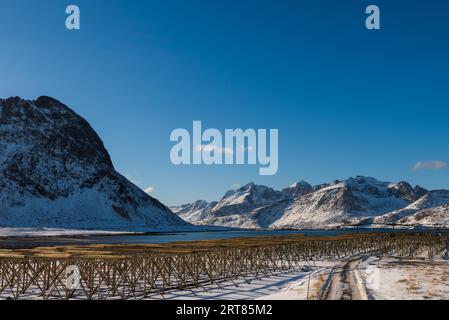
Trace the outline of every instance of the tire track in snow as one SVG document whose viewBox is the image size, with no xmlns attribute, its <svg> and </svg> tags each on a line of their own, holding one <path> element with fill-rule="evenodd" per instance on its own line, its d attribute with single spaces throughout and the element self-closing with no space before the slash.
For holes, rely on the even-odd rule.
<svg viewBox="0 0 449 320">
<path fill-rule="evenodd" d="M 330 274 L 328 279 L 325 284 L 327 287 L 322 288 L 320 299 L 325 300 L 367 300 L 368 296 L 362 279 L 357 269 L 358 266 L 363 256 L 357 256 L 341 261 L 336 265 L 334 270 Z"/>
</svg>

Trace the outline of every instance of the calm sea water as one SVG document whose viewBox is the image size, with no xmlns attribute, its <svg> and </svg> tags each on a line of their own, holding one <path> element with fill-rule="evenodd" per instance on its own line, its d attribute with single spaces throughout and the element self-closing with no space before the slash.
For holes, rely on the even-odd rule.
<svg viewBox="0 0 449 320">
<path fill-rule="evenodd" d="M 126 235 L 104 236 L 96 236 L 91 239 L 98 243 L 111 244 L 155 244 L 184 241 L 211 240 L 247 237 L 268 236 L 272 236 L 295 235 L 299 234 L 307 236 L 333 236 L 348 233 L 359 233 L 376 232 L 380 233 L 391 232 L 396 232 L 392 229 L 375 229 L 361 228 L 359 229 L 335 230 L 283 230 L 261 231 L 221 231 L 199 232 L 187 232 L 163 234 L 143 235 Z"/>
<path fill-rule="evenodd" d="M 97 242 L 115 244 L 121 243 L 128 244 L 154 244 L 174 242 L 185 241 L 212 240 L 247 237 L 268 236 L 297 235 L 295 234 L 314 235 L 327 235 L 329 236 L 337 234 L 342 231 L 312 230 L 314 231 L 295 231 L 220 231 L 198 232 L 188 232 L 147 235 L 131 235 L 99 236 L 92 237 Z"/>
</svg>

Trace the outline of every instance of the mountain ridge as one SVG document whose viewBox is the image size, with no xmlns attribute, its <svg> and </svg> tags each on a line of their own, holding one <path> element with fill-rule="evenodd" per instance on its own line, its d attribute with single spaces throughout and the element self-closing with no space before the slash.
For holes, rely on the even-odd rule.
<svg viewBox="0 0 449 320">
<path fill-rule="evenodd" d="M 27 100 L 17 97 L 0 100 L 0 227 L 41 227 L 83 229 L 119 229 L 148 231 L 183 230 L 191 229 L 192 226 L 173 214 L 170 209 L 157 200 L 149 196 L 115 170 L 111 158 L 99 136 L 86 120 L 58 100 L 47 96 L 42 96 L 34 100 Z"/>
<path fill-rule="evenodd" d="M 296 229 L 350 227 L 359 226 L 394 226 L 400 224 L 406 227 L 430 226 L 441 227 L 449 227 L 449 215 L 445 215 L 446 209 L 445 205 L 449 206 L 449 191 L 429 191 L 417 185 L 413 187 L 404 180 L 396 183 L 388 182 L 383 182 L 371 177 L 357 176 L 341 181 L 337 180 L 332 182 L 313 186 L 303 181 L 294 184 L 279 191 L 265 186 L 259 186 L 251 183 L 235 190 L 230 190 L 218 201 L 209 203 L 204 201 L 193 210 L 192 204 L 186 204 L 181 207 L 171 207 L 172 211 L 176 213 L 182 218 L 193 224 L 248 228 L 267 228 L 278 229 L 291 228 Z M 425 200 L 432 195 L 433 200 L 428 207 L 405 211 L 408 207 Z M 440 201 L 434 200 L 438 193 Z M 420 220 L 408 216 L 416 215 Z M 423 213 L 424 208 L 428 211 Z"/>
</svg>

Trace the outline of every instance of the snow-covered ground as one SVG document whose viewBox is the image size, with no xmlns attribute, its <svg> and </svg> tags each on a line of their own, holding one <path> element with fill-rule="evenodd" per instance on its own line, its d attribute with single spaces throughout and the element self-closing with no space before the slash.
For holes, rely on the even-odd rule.
<svg viewBox="0 0 449 320">
<path fill-rule="evenodd" d="M 247 279 L 240 278 L 233 281 L 228 281 L 219 283 L 209 284 L 199 287 L 184 290 L 170 291 L 163 294 L 155 294 L 146 298 L 146 300 L 159 300 L 163 299 L 174 300 L 298 300 L 317 299 L 321 287 L 325 281 L 332 267 L 333 263 L 327 262 L 312 264 L 305 263 L 301 270 L 290 272 L 278 272 L 269 276 L 261 277 L 257 279 L 253 278 Z M 40 292 L 38 288 L 31 288 L 26 295 L 22 295 L 21 299 L 32 300 L 41 300 Z M 11 294 L 0 294 L 0 300 L 7 299 Z M 75 295 L 72 299 L 77 300 L 85 299 Z M 119 299 L 110 297 L 110 299 Z"/>
<path fill-rule="evenodd" d="M 163 295 L 157 293 L 145 299 L 152 300 L 166 299 L 171 300 L 314 300 L 322 298 L 333 299 L 337 297 L 339 292 L 343 294 L 341 298 L 345 300 L 345 291 L 351 291 L 349 298 L 358 299 L 393 300 L 421 300 L 430 299 L 445 300 L 449 299 L 449 261 L 441 259 L 404 259 L 388 257 L 381 258 L 377 257 L 363 258 L 355 257 L 346 260 L 330 262 L 320 262 L 309 264 L 305 262 L 301 270 L 292 272 L 278 273 L 256 279 L 246 279 L 240 278 L 236 280 L 216 283 L 190 289 L 167 292 Z M 41 299 L 36 291 L 23 298 L 28 299 Z M 335 289 L 327 293 L 327 288 Z M 8 296 L 2 295 L 0 301 Z M 83 299 L 75 296 L 74 299 Z"/>
<path fill-rule="evenodd" d="M 425 300 L 429 299 L 444 300 L 449 299 L 449 260 L 435 259 L 430 260 L 416 259 L 382 258 L 371 257 L 359 265 L 359 270 L 363 280 L 365 282 L 369 298 L 379 300 Z"/>
<path fill-rule="evenodd" d="M 316 300 L 319 298 L 320 292 L 328 277 L 332 269 L 333 263 L 321 263 L 319 268 L 310 273 L 305 274 L 299 281 L 292 281 L 286 286 L 282 288 L 277 292 L 268 294 L 258 298 L 255 300 Z"/>
<path fill-rule="evenodd" d="M 358 264 L 354 272 L 354 281 L 352 291 L 359 291 L 359 299 L 392 300 L 419 300 L 432 299 L 445 300 L 449 299 L 449 261 L 441 259 L 404 259 L 388 257 L 383 258 L 369 257 Z M 303 271 L 281 274 L 252 281 L 248 284 L 243 280 L 237 281 L 238 286 L 230 282 L 221 284 L 221 288 L 215 285 L 205 288 L 197 288 L 192 291 L 180 291 L 168 293 L 162 297 L 158 295 L 150 298 L 155 299 L 176 299 L 183 300 L 188 299 L 211 300 L 317 300 L 329 280 L 329 276 L 335 269 L 339 262 L 321 262 L 314 265 L 311 272 Z"/>
<path fill-rule="evenodd" d="M 286 273 L 280 273 L 267 277 L 263 277 L 259 279 L 251 279 L 249 283 L 243 279 L 239 279 L 234 282 L 227 281 L 219 285 L 213 284 L 203 288 L 195 288 L 191 290 L 167 292 L 164 296 L 159 295 L 155 295 L 149 298 L 149 300 L 156 299 L 185 300 L 298 300 L 317 299 L 320 288 L 326 279 L 334 263 L 326 262 L 320 262 L 309 266 L 306 262 L 304 265 L 304 270 Z"/>
</svg>

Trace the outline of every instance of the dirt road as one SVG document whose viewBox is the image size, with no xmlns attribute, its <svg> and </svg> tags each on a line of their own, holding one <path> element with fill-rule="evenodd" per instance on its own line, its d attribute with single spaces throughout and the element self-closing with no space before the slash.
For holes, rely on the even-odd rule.
<svg viewBox="0 0 449 320">
<path fill-rule="evenodd" d="M 367 295 L 362 282 L 356 270 L 363 256 L 358 256 L 342 261 L 336 265 L 334 269 L 329 276 L 328 280 L 325 283 L 321 291 L 320 299 L 325 300 L 367 300 Z"/>
</svg>

